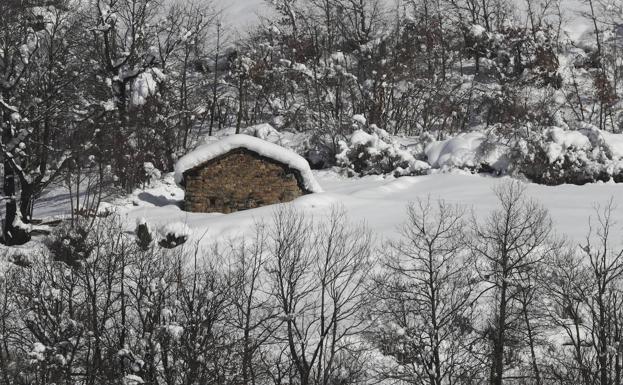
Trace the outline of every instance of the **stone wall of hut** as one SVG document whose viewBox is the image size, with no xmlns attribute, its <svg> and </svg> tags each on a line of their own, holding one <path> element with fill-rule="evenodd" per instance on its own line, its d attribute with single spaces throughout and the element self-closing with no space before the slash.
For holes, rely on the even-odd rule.
<svg viewBox="0 0 623 385">
<path fill-rule="evenodd" d="M 185 188 L 185 211 L 208 213 L 214 212 L 229 213 L 276 203 L 288 202 L 306 193 L 300 186 L 298 172 L 280 163 L 244 149 L 237 149 L 186 172 L 184 176 Z"/>
</svg>

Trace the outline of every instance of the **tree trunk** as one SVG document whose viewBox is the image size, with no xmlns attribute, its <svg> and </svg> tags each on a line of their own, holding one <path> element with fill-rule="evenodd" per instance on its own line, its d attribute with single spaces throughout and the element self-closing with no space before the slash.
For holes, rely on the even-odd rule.
<svg viewBox="0 0 623 385">
<path fill-rule="evenodd" d="M 32 220 L 33 208 L 35 196 L 34 186 L 31 184 L 26 184 L 23 180 L 21 183 L 20 197 L 19 208 L 22 220 L 25 223 L 30 223 Z"/>
<path fill-rule="evenodd" d="M 507 298 L 506 299 L 507 283 L 504 276 L 502 283 L 501 288 L 498 319 L 494 342 L 490 380 L 490 385 L 502 385 L 503 381 L 503 371 L 504 359 L 503 354 L 504 352 L 505 336 L 506 312 Z"/>
<path fill-rule="evenodd" d="M 528 314 L 527 303 L 523 303 L 523 309 L 524 321 L 526 325 L 526 328 L 530 350 L 533 369 L 534 371 L 535 381 L 536 385 L 540 385 L 542 384 L 538 362 L 536 355 L 535 348 L 534 334 L 533 331 Z"/>
<path fill-rule="evenodd" d="M 3 240 L 5 245 L 10 246 L 25 244 L 30 240 L 30 235 L 24 230 L 15 226 L 18 215 L 18 209 L 16 192 L 15 171 L 10 161 L 6 158 L 3 163 L 4 167 L 4 173 L 3 190 L 6 201 L 3 231 Z M 2 143 L 9 143 L 13 137 L 11 128 L 8 122 L 10 118 L 4 114 L 4 119 L 6 125 L 3 130 Z"/>
</svg>

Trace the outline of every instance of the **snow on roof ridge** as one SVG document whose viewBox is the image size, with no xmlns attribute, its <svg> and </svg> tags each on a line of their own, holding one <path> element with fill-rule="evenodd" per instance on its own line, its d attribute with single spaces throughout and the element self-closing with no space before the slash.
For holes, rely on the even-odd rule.
<svg viewBox="0 0 623 385">
<path fill-rule="evenodd" d="M 303 187 L 310 192 L 322 192 L 322 189 L 315 179 L 312 173 L 308 163 L 303 157 L 293 151 L 273 143 L 252 136 L 241 134 L 236 134 L 224 138 L 218 141 L 207 144 L 201 145 L 178 160 L 175 166 L 175 180 L 179 185 L 182 181 L 184 172 L 189 170 L 238 148 L 243 148 L 257 153 L 261 155 L 287 165 L 291 168 L 299 171 L 303 180 Z"/>
</svg>

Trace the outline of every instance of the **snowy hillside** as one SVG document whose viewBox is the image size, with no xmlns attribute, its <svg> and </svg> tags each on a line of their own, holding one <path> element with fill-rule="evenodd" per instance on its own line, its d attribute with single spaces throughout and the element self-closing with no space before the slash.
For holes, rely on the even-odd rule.
<svg viewBox="0 0 623 385">
<path fill-rule="evenodd" d="M 217 8 L 222 8 L 226 16 L 232 20 L 238 25 L 251 25 L 258 22 L 260 16 L 266 15 L 269 11 L 264 0 L 217 0 L 215 4 Z M 562 25 L 564 30 L 572 40 L 580 40 L 584 34 L 592 28 L 590 24 L 580 15 L 588 11 L 588 7 L 585 1 L 581 0 L 562 0 L 561 7 L 564 14 L 564 19 Z M 396 6 L 400 7 L 400 4 L 404 4 L 405 0 L 383 0 L 384 3 L 389 5 L 391 9 L 395 9 Z M 517 6 L 521 11 L 518 17 L 525 17 L 526 9 L 526 4 L 523 2 L 517 2 Z"/>
<path fill-rule="evenodd" d="M 266 6 L 266 1 L 262 0 L 217 0 L 211 3 L 218 9 L 222 9 L 224 19 L 231 20 L 234 29 L 238 30 L 238 32 L 243 32 L 244 29 L 259 22 L 259 17 L 268 13 L 269 12 Z"/>
</svg>

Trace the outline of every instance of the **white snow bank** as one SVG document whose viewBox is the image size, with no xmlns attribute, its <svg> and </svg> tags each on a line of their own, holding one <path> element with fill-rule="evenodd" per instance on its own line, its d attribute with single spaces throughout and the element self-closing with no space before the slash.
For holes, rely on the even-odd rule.
<svg viewBox="0 0 623 385">
<path fill-rule="evenodd" d="M 619 159 L 623 158 L 623 134 L 615 134 L 607 132 L 601 131 L 601 135 L 604 141 L 604 145 L 609 149 L 612 155 L 615 159 Z"/>
<path fill-rule="evenodd" d="M 428 145 L 425 150 L 429 163 L 433 168 L 454 167 L 474 167 L 478 165 L 477 156 L 477 151 L 486 138 L 485 134 L 481 132 L 471 132 L 457 135 L 457 136 L 447 140 L 433 142 Z"/>
<path fill-rule="evenodd" d="M 273 143 L 277 143 L 281 140 L 281 136 L 280 132 L 271 125 L 267 123 L 264 123 L 248 127 L 243 129 L 242 133 L 251 136 L 259 138 Z"/>
<path fill-rule="evenodd" d="M 226 137 L 219 141 L 203 145 L 181 158 L 177 163 L 175 167 L 175 180 L 178 184 L 182 182 L 184 172 L 238 148 L 243 148 L 282 163 L 299 172 L 303 180 L 304 189 L 315 193 L 322 192 L 322 189 L 316 181 L 306 160 L 295 152 L 280 146 L 252 136 L 239 134 Z"/>
</svg>

